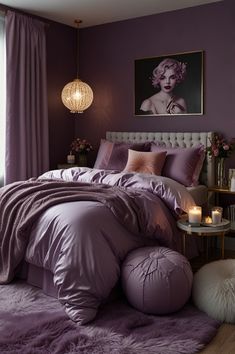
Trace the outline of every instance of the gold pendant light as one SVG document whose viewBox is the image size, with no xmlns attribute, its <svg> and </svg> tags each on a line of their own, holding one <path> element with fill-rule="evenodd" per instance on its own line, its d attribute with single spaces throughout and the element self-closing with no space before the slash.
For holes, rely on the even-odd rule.
<svg viewBox="0 0 235 354">
<path fill-rule="evenodd" d="M 62 91 L 61 96 L 62 101 L 65 106 L 69 109 L 71 113 L 83 113 L 83 111 L 87 109 L 92 103 L 93 99 L 93 92 L 89 85 L 79 79 L 78 78 L 78 66 L 79 54 L 78 56 L 79 48 L 79 44 L 77 39 L 77 78 L 65 85 Z M 75 20 L 75 24 L 77 25 L 77 38 L 78 40 L 79 24 L 83 21 L 79 20 Z"/>
</svg>

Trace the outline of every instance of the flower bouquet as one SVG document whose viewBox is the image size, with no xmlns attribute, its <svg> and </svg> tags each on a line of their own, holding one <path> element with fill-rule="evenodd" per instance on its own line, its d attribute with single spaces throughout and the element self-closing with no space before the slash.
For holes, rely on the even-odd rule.
<svg viewBox="0 0 235 354">
<path fill-rule="evenodd" d="M 90 142 L 85 139 L 76 138 L 71 144 L 71 152 L 75 155 L 77 155 L 78 161 L 79 166 L 82 167 L 87 166 L 87 154 L 91 151 L 93 150 L 93 146 L 90 143 Z"/>
<path fill-rule="evenodd" d="M 86 154 L 93 150 L 93 148 L 91 144 L 85 139 L 76 138 L 71 144 L 71 151 L 75 153 L 82 154 Z"/>
<path fill-rule="evenodd" d="M 222 135 L 216 133 L 213 139 L 210 140 L 211 145 L 207 148 L 207 150 L 210 156 L 218 158 L 226 158 L 230 156 L 235 149 L 235 140 L 233 139 L 230 141 L 225 140 Z"/>
<path fill-rule="evenodd" d="M 207 149 L 208 155 L 216 158 L 217 165 L 217 170 L 216 181 L 217 185 L 221 188 L 227 186 L 227 181 L 225 175 L 225 159 L 229 157 L 235 149 L 235 141 L 233 138 L 231 141 L 227 141 L 221 134 L 216 133 L 212 140 L 210 140 L 211 144 Z"/>
</svg>

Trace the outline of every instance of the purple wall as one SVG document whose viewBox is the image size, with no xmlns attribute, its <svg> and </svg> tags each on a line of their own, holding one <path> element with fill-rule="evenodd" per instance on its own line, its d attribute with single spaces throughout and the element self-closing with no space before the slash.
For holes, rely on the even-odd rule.
<svg viewBox="0 0 235 354">
<path fill-rule="evenodd" d="M 105 136 L 106 130 L 130 131 L 218 131 L 229 137 L 235 137 L 235 36 L 235 1 L 226 0 L 222 2 L 171 12 L 87 28 L 80 30 L 80 71 L 83 80 L 90 84 L 94 92 L 94 101 L 91 107 L 76 119 L 76 135 L 89 138 L 94 145 L 98 146 L 100 138 Z M 204 64 L 204 112 L 203 116 L 159 117 L 134 117 L 134 60 L 138 58 L 152 57 L 185 52 L 201 50 L 205 51 Z"/>
<path fill-rule="evenodd" d="M 51 22 L 47 30 L 47 65 L 48 87 L 48 103 L 49 125 L 49 132 L 50 162 L 50 166 L 52 169 L 56 168 L 58 163 L 65 163 L 67 154 L 68 154 L 70 145 L 75 135 L 75 116 L 71 114 L 67 108 L 62 104 L 61 97 L 61 92 L 65 84 L 66 84 L 74 79 L 76 75 L 76 29 L 55 22 Z"/>
</svg>

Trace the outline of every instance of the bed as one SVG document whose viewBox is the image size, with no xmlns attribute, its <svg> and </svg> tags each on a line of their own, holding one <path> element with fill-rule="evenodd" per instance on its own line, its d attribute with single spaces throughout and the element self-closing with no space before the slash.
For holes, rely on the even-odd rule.
<svg viewBox="0 0 235 354">
<path fill-rule="evenodd" d="M 213 134 L 209 132 L 189 133 L 171 133 L 107 132 L 106 139 L 102 139 L 96 162 L 94 168 L 84 167 L 49 171 L 38 177 L 24 182 L 16 182 L 1 189 L 0 193 L 1 248 L 0 284 L 8 283 L 17 275 L 27 278 L 29 283 L 43 288 L 48 295 L 56 296 L 63 305 L 66 312 L 71 319 L 81 324 L 91 321 L 96 315 L 99 306 L 107 300 L 119 279 L 121 265 L 128 252 L 139 247 L 156 245 L 162 245 L 180 251 L 181 245 L 180 233 L 176 226 L 176 221 L 189 207 L 197 202 L 203 204 L 205 200 L 206 185 L 213 185 L 213 161 L 206 156 L 200 169 L 199 184 L 186 186 L 170 177 L 177 171 L 176 179 L 186 178 L 182 174 L 187 156 L 190 165 L 194 158 L 198 167 L 198 146 L 207 147 Z M 178 153 L 177 168 L 167 168 L 167 162 L 171 161 L 172 151 Z M 149 173 L 149 169 L 157 169 L 157 174 Z M 111 162 L 115 148 L 118 153 Z M 183 167 L 178 169 L 180 160 Z M 161 176 L 161 170 L 167 174 Z M 185 184 L 190 184 L 187 177 Z M 186 154 L 182 160 L 182 152 Z M 106 165 L 107 161 L 114 164 Z M 136 160 L 138 167 L 135 171 Z M 124 154 L 127 160 L 123 159 Z"/>
</svg>

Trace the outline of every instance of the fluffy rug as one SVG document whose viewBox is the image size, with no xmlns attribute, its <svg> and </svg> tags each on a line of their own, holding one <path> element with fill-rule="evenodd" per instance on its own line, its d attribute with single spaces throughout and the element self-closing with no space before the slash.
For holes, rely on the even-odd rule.
<svg viewBox="0 0 235 354">
<path fill-rule="evenodd" d="M 102 307 L 96 319 L 88 325 L 80 326 L 68 319 L 61 306 L 56 299 L 47 296 L 39 289 L 29 286 L 22 281 L 0 286 L 0 354 L 45 354 L 49 353 L 62 354 L 72 353 L 93 354 L 141 354 L 146 353 L 151 354 L 177 354 L 182 353 L 186 354 L 195 353 L 206 345 L 216 333 L 220 323 L 210 318 L 191 305 L 187 305 L 180 311 L 170 316 L 156 316 L 146 315 L 133 309 L 125 301 L 117 300 Z"/>
</svg>

